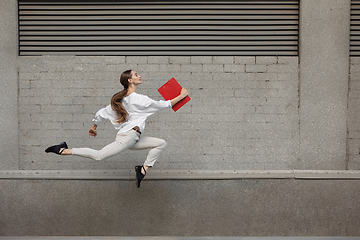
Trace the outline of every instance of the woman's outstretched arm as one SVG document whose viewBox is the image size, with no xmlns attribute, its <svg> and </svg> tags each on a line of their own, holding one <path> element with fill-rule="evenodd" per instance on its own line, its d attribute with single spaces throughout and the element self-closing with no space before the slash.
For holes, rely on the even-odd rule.
<svg viewBox="0 0 360 240">
<path fill-rule="evenodd" d="M 184 88 L 182 88 L 180 95 L 175 98 L 171 100 L 169 101 L 171 101 L 171 105 L 173 106 L 187 96 L 188 96 L 188 91 Z"/>
</svg>

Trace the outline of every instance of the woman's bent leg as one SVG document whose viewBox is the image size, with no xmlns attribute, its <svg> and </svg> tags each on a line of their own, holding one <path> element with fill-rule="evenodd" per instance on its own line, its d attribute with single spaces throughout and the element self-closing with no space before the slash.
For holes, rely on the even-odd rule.
<svg viewBox="0 0 360 240">
<path fill-rule="evenodd" d="M 131 131 L 124 134 L 117 135 L 116 140 L 112 143 L 109 144 L 100 150 L 96 150 L 89 148 L 73 148 L 72 150 L 72 154 L 93 159 L 99 161 L 115 155 L 123 151 L 124 150 L 129 148 L 134 145 L 139 138 L 137 133 L 133 131 Z"/>
<path fill-rule="evenodd" d="M 151 149 L 148 154 L 146 160 L 144 164 L 145 166 L 152 167 L 162 151 L 163 151 L 167 144 L 166 144 L 165 140 L 157 138 L 151 137 L 143 137 L 133 146 L 129 149 L 134 150 Z"/>
</svg>

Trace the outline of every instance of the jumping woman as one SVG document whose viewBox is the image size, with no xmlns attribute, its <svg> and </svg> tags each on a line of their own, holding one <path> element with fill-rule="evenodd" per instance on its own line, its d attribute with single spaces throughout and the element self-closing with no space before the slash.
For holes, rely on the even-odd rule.
<svg viewBox="0 0 360 240">
<path fill-rule="evenodd" d="M 96 150 L 88 148 L 76 148 L 68 149 L 66 142 L 49 147 L 44 151 L 48 153 L 51 152 L 61 155 L 75 155 L 90 158 L 99 161 L 115 155 L 127 149 L 135 150 L 150 149 L 146 159 L 142 166 L 135 166 L 137 188 L 140 188 L 140 183 L 145 176 L 148 169 L 153 166 L 160 154 L 166 146 L 166 142 L 162 139 L 150 137 L 141 137 L 141 133 L 144 131 L 146 119 L 151 115 L 161 110 L 170 108 L 188 95 L 188 91 L 183 88 L 179 96 L 171 100 L 165 101 L 156 101 L 144 95 L 136 93 L 137 86 L 142 83 L 141 76 L 132 70 L 127 70 L 121 74 L 120 81 L 124 88 L 123 90 L 117 93 L 112 97 L 111 102 L 108 106 L 99 110 L 95 115 L 92 126 L 89 131 L 89 135 L 93 136 L 97 136 L 97 126 L 105 121 L 110 120 L 114 127 L 118 131 L 114 142 L 106 146 L 100 150 Z"/>
</svg>

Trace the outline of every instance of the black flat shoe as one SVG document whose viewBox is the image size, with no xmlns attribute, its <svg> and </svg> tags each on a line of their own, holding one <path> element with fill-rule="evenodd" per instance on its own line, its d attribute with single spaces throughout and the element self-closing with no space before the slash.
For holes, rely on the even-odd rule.
<svg viewBox="0 0 360 240">
<path fill-rule="evenodd" d="M 47 153 L 51 152 L 55 153 L 59 155 L 61 155 L 62 152 L 66 149 L 68 149 L 68 147 L 66 143 L 67 142 L 62 142 L 61 144 L 52 146 L 46 149 L 45 152 Z M 60 151 L 60 149 L 62 149 L 63 147 L 64 149 Z"/>
<path fill-rule="evenodd" d="M 136 178 L 136 184 L 138 189 L 140 186 L 141 181 L 142 181 L 146 174 L 146 170 L 145 170 L 144 166 L 135 166 Z M 145 174 L 142 173 L 141 170 L 144 169 Z"/>
</svg>

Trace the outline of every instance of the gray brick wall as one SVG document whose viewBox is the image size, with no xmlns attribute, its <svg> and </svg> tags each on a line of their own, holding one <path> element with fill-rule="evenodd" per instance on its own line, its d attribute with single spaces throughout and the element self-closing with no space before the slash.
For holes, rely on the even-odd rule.
<svg viewBox="0 0 360 240">
<path fill-rule="evenodd" d="M 355 170 L 360 170 L 360 121 L 359 123 L 360 115 L 360 59 L 353 56 L 350 60 L 350 74 L 349 89 L 348 112 L 348 145 L 347 149 L 348 163 L 348 169 Z"/>
<path fill-rule="evenodd" d="M 145 82 L 137 91 L 158 100 L 162 98 L 156 89 L 173 76 L 189 90 L 192 100 L 175 114 L 172 110 L 167 110 L 150 117 L 144 135 L 163 138 L 168 142 L 168 146 L 155 166 L 156 168 L 175 169 L 295 169 L 299 155 L 299 136 L 298 57 L 179 57 L 57 57 L 20 57 L 19 78 L 20 159 L 21 169 L 113 169 L 130 168 L 144 161 L 147 151 L 128 151 L 100 162 L 73 156 L 60 157 L 54 154 L 45 154 L 44 149 L 48 146 L 65 140 L 70 147 L 90 147 L 99 149 L 114 140 L 116 132 L 110 123 L 99 126 L 98 137 L 90 137 L 87 133 L 95 112 L 108 104 L 112 95 L 122 89 L 118 79 L 122 71 L 130 68 L 139 72 Z"/>
</svg>

